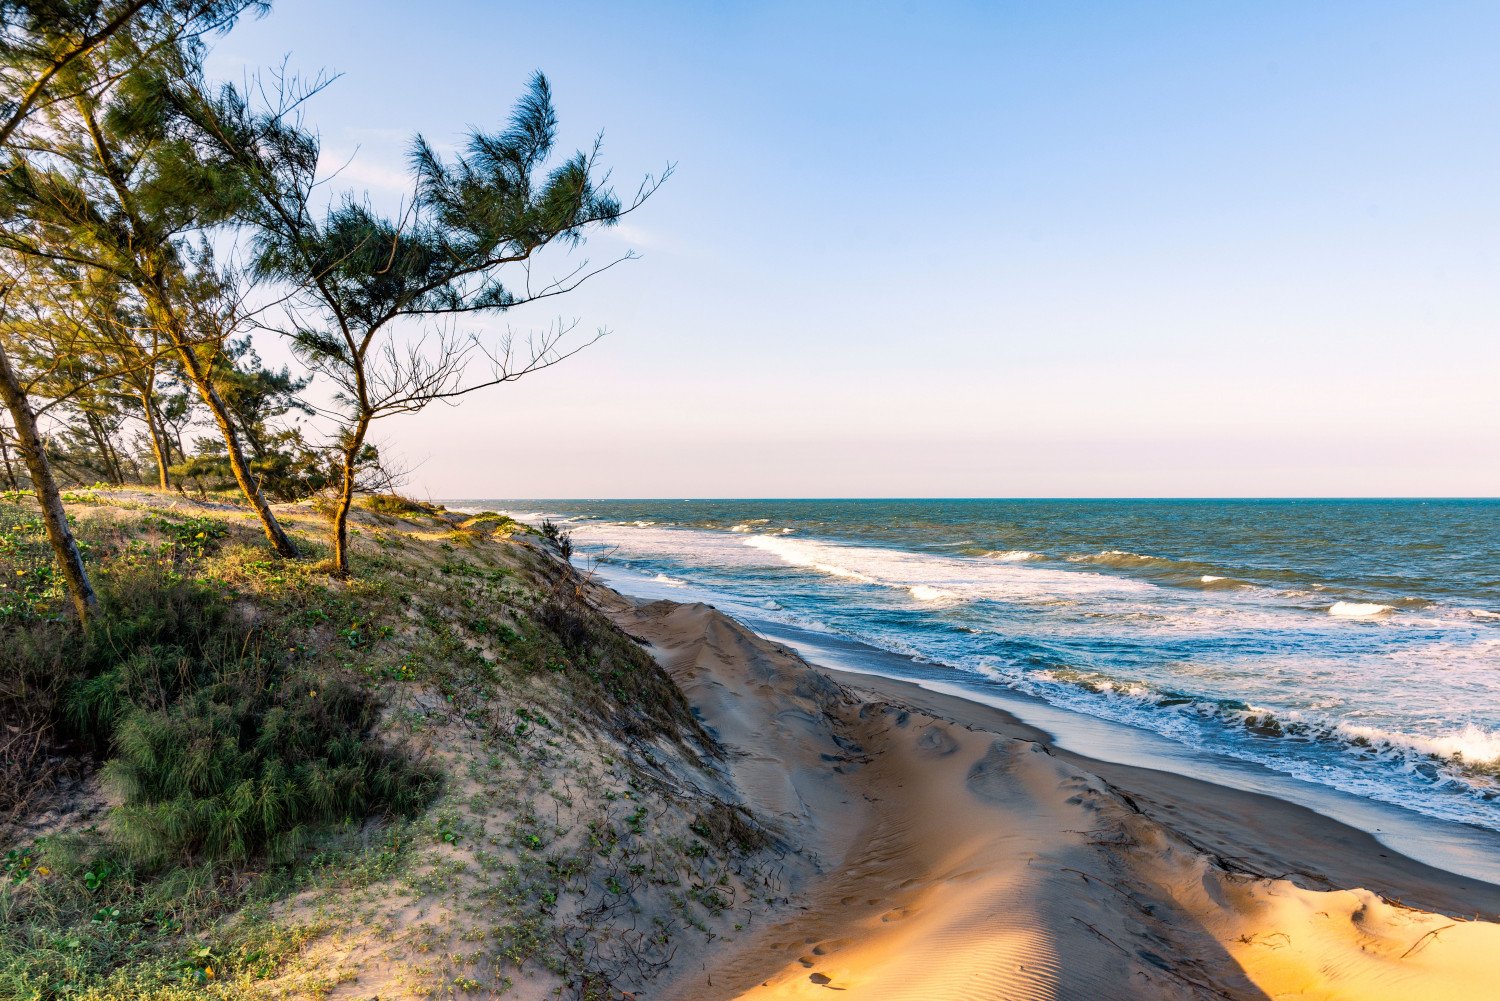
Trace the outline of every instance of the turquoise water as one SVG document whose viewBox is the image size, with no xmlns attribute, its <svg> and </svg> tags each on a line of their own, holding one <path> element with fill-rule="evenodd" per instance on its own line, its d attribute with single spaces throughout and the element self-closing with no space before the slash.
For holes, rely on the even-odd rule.
<svg viewBox="0 0 1500 1001">
<path fill-rule="evenodd" d="M 1215 751 L 1314 783 L 1443 819 L 1500 830 L 1500 502 L 1475 500 L 1235 501 L 956 500 L 538 501 L 467 501 L 529 517 L 552 516 L 574 532 L 577 564 L 598 566 L 752 617 L 874 646 L 950 672 L 963 683 L 1019 691 L 1068 710 L 1148 730 L 1184 747 Z"/>
</svg>

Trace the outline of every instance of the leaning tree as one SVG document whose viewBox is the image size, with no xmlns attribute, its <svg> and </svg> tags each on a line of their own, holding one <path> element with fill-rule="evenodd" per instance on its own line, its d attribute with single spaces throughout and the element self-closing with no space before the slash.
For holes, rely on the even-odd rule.
<svg viewBox="0 0 1500 1001">
<path fill-rule="evenodd" d="M 560 322 L 518 344 L 508 334 L 489 342 L 456 326 L 464 317 L 501 312 L 566 292 L 633 254 L 591 268 L 585 260 L 538 285 L 531 284 L 532 264 L 547 247 L 577 248 L 591 228 L 609 226 L 649 198 L 672 171 L 646 177 L 629 204 L 621 204 L 598 167 L 599 143 L 554 162 L 557 121 L 547 80 L 538 72 L 500 132 L 472 131 L 460 155 L 446 161 L 419 134 L 412 142 L 413 193 L 398 212 L 384 215 L 363 198 L 345 196 L 323 211 L 313 202 L 320 188 L 318 139 L 286 111 L 300 102 L 283 92 L 274 108 L 257 109 L 235 88 L 182 92 L 181 106 L 215 148 L 242 169 L 258 200 L 244 221 L 253 228 L 257 270 L 289 290 L 283 332 L 307 367 L 332 385 L 341 468 L 333 519 L 334 573 L 349 574 L 348 520 L 373 422 L 514 380 L 557 364 L 597 339 L 563 343 L 576 325 Z"/>
<path fill-rule="evenodd" d="M 47 303 L 56 290 L 56 275 L 45 271 L 40 275 L 23 260 L 9 260 L 0 269 L 0 400 L 8 413 L 20 455 L 41 509 L 42 521 L 72 608 L 80 620 L 87 621 L 99 605 L 64 507 L 61 492 L 48 457 L 39 417 L 41 407 L 33 388 L 34 377 L 14 360 L 35 337 L 34 327 L 51 323 L 54 316 Z"/>
</svg>

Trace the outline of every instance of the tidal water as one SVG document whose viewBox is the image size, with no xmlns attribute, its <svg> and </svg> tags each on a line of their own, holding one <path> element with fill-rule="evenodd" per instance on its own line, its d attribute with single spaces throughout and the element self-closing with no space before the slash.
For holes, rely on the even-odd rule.
<svg viewBox="0 0 1500 1001">
<path fill-rule="evenodd" d="M 711 600 L 733 614 L 902 655 L 969 690 L 1021 693 L 1062 710 L 1145 730 L 1175 746 L 1258 764 L 1286 776 L 1434 818 L 1500 831 L 1500 500 L 759 500 L 539 501 L 463 501 L 536 521 L 550 516 L 575 534 L 575 563 L 691 599 Z"/>
</svg>

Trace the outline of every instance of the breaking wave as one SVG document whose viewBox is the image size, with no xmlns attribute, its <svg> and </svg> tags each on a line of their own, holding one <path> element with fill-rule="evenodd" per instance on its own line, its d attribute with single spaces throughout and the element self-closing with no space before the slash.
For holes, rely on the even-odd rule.
<svg viewBox="0 0 1500 1001">
<path fill-rule="evenodd" d="M 1039 567 L 1028 561 L 1005 561 L 907 551 L 760 534 L 743 539 L 744 545 L 772 554 L 786 564 L 858 583 L 902 590 L 917 600 L 927 602 L 988 600 L 1032 603 L 1065 601 L 1076 595 L 1137 593 L 1154 589 L 1150 583 L 1087 572 Z"/>
<path fill-rule="evenodd" d="M 1392 606 L 1378 603 L 1369 603 L 1338 601 L 1328 608 L 1328 614 L 1338 617 L 1367 618 L 1385 615 L 1395 610 Z"/>
<path fill-rule="evenodd" d="M 1116 678 L 1096 672 L 1063 668 L 1031 672 L 982 664 L 976 673 L 1058 705 L 1109 718 L 1126 720 L 1171 737 L 1192 741 L 1195 731 L 1218 730 L 1220 738 L 1207 734 L 1207 746 L 1302 777 L 1401 805 L 1412 805 L 1399 787 L 1353 770 L 1363 763 L 1380 763 L 1429 788 L 1463 793 L 1483 803 L 1500 803 L 1500 730 L 1486 730 L 1473 724 L 1433 734 L 1414 734 L 1335 719 L 1314 711 L 1272 710 L 1242 701 L 1159 689 L 1145 681 Z M 1307 757 L 1308 745 L 1323 746 L 1348 763 L 1347 775 Z M 1449 802 L 1431 811 L 1469 823 L 1480 819 Z"/>
</svg>

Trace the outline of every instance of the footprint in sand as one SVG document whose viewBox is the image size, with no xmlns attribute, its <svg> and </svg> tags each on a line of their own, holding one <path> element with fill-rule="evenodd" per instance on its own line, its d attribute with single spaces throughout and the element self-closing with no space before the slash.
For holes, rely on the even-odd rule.
<svg viewBox="0 0 1500 1001">
<path fill-rule="evenodd" d="M 838 987 L 833 985 L 830 977 L 820 973 L 814 973 L 809 976 L 809 980 L 814 984 L 834 990 L 845 990 L 845 988 Z"/>
<path fill-rule="evenodd" d="M 883 923 L 887 923 L 902 920 L 911 913 L 911 909 L 907 907 L 900 907 L 884 913 L 880 919 Z"/>
</svg>

